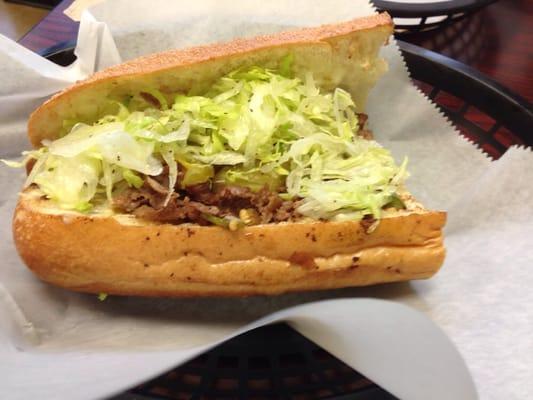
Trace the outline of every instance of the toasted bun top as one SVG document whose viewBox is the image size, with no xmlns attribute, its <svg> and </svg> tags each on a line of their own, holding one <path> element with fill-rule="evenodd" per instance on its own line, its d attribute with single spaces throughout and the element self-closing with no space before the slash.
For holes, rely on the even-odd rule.
<svg viewBox="0 0 533 400">
<path fill-rule="evenodd" d="M 380 46 L 386 42 L 394 29 L 389 14 L 383 13 L 342 23 L 302 29 L 247 39 L 239 39 L 226 43 L 195 47 L 148 55 L 101 71 L 53 96 L 31 115 L 28 126 L 28 135 L 33 146 L 40 147 L 43 139 L 53 140 L 64 133 L 63 120 L 91 123 L 106 113 L 109 100 L 122 100 L 127 96 L 150 89 L 156 89 L 165 94 L 186 93 L 200 93 L 208 89 L 217 78 L 237 68 L 254 65 L 277 67 L 281 59 L 290 53 L 294 56 L 293 69 L 297 76 L 304 77 L 306 72 L 312 72 L 316 83 L 324 89 L 343 88 L 350 92 L 361 112 L 364 108 L 368 91 L 386 69 L 386 63 L 377 57 Z"/>
</svg>

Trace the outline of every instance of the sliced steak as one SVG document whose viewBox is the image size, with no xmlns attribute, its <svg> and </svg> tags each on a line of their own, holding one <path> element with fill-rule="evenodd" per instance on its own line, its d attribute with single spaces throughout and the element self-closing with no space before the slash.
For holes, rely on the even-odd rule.
<svg viewBox="0 0 533 400">
<path fill-rule="evenodd" d="M 238 218 L 242 210 L 252 210 L 257 213 L 260 223 L 278 222 L 291 220 L 299 217 L 294 201 L 283 201 L 278 194 L 269 190 L 266 186 L 257 192 L 245 187 L 226 185 L 213 190 L 209 182 L 187 187 L 172 194 L 166 206 L 165 201 L 168 194 L 168 170 L 164 170 L 161 175 L 154 177 L 147 176 L 142 187 L 138 189 L 130 188 L 115 196 L 113 202 L 114 208 L 127 213 L 132 213 L 140 218 L 161 222 L 176 223 L 191 222 L 203 225 L 208 224 L 202 213 L 220 217 L 230 216 Z"/>
</svg>

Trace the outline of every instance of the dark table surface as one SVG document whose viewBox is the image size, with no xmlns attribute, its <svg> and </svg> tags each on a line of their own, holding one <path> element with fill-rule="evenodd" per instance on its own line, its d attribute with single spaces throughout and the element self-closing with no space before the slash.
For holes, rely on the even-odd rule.
<svg viewBox="0 0 533 400">
<path fill-rule="evenodd" d="M 442 28 L 428 32 L 404 35 L 402 39 L 453 58 L 473 67 L 532 102 L 533 94 L 533 0 L 500 0 L 469 17 Z M 63 14 L 63 10 L 74 0 L 63 0 L 54 10 L 20 40 L 21 44 L 34 51 L 41 52 L 53 46 L 75 41 L 79 25 Z"/>
</svg>

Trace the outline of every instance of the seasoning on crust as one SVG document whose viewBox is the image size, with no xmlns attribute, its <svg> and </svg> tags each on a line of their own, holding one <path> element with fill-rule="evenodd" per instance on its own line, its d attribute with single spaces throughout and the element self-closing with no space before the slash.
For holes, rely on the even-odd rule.
<svg viewBox="0 0 533 400">
<path fill-rule="evenodd" d="M 27 191 L 22 194 L 14 219 L 14 233 L 20 254 L 30 268 L 42 279 L 55 285 L 83 292 L 151 296 L 219 296 L 272 295 L 286 292 L 369 285 L 380 283 L 430 278 L 443 262 L 445 252 L 441 230 L 445 222 L 445 213 L 419 210 L 383 218 L 374 232 L 367 234 L 360 221 L 287 223 L 258 225 L 233 231 L 217 226 L 200 226 L 193 224 L 162 224 L 140 221 L 131 215 L 91 216 L 59 210 L 48 201 L 40 198 L 38 191 Z"/>
<path fill-rule="evenodd" d="M 387 67 L 377 54 L 392 32 L 392 21 L 386 13 L 342 23 L 142 57 L 100 72 L 54 96 L 31 115 L 28 131 L 31 142 L 38 148 L 27 157 L 28 180 L 15 211 L 13 229 L 16 246 L 27 266 L 44 281 L 76 291 L 143 296 L 240 296 L 322 289 L 428 278 L 438 270 L 444 258 L 442 230 L 447 214 L 424 209 L 403 187 L 406 162 L 398 167 L 389 153 L 372 140 L 364 110 L 367 93 Z"/>
</svg>

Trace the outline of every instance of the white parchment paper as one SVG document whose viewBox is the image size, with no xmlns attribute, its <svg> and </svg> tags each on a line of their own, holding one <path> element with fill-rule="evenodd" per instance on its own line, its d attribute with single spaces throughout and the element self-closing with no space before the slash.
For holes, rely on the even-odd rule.
<svg viewBox="0 0 533 400">
<path fill-rule="evenodd" d="M 393 151 L 398 160 L 409 156 L 411 177 L 408 186 L 428 207 L 450 212 L 446 233 L 447 259 L 441 272 L 432 280 L 266 298 L 161 300 L 111 297 L 101 303 L 93 296 L 66 292 L 39 282 L 19 261 L 11 236 L 10 220 L 24 176 L 20 170 L 0 169 L 0 398 L 58 398 L 80 399 L 100 397 L 119 391 L 187 360 L 231 335 L 271 321 L 286 320 L 308 337 L 402 399 L 474 399 L 476 393 L 463 362 L 446 337 L 429 319 L 442 328 L 464 357 L 482 398 L 523 399 L 533 395 L 533 294 L 533 260 L 532 151 L 512 147 L 498 162 L 492 162 L 470 143 L 464 140 L 412 84 L 400 54 L 393 41 L 383 52 L 390 70 L 371 93 L 368 106 L 371 126 L 378 140 Z M 25 122 L 30 112 L 50 94 L 99 69 L 146 53 L 303 26 L 339 21 L 373 12 L 367 2 L 296 0 L 288 7 L 284 1 L 226 1 L 116 0 L 98 5 L 82 17 L 76 63 L 68 68 L 58 67 L 0 36 L 0 72 L 4 78 L 0 87 L 0 157 L 14 156 L 29 145 L 25 135 Z M 428 319 L 400 303 L 422 310 Z M 390 303 L 363 298 L 393 299 Z"/>
</svg>

